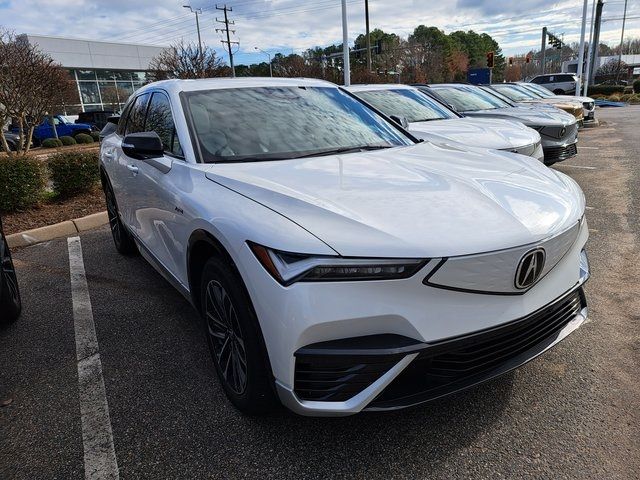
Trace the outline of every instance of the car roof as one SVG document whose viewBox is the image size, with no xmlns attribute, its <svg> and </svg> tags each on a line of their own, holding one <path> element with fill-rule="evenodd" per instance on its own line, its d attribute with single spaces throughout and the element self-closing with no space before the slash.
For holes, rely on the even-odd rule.
<svg viewBox="0 0 640 480">
<path fill-rule="evenodd" d="M 410 90 L 416 90 L 415 87 L 403 84 L 355 84 L 344 88 L 352 92 L 364 91 L 387 90 L 397 90 L 401 89 Z"/>
<path fill-rule="evenodd" d="M 193 79 L 179 79 L 165 80 L 151 83 L 146 85 L 136 92 L 138 94 L 145 91 L 159 88 L 172 93 L 213 90 L 218 89 L 247 88 L 272 87 L 296 87 L 300 86 L 311 87 L 329 87 L 338 88 L 336 84 L 324 80 L 304 78 L 256 77 L 252 77 L 230 78 L 227 77 L 223 78 Z"/>
</svg>

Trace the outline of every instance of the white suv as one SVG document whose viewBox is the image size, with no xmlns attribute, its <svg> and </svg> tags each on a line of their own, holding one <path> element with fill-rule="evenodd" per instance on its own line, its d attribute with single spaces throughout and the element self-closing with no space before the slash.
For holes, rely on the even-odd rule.
<svg viewBox="0 0 640 480">
<path fill-rule="evenodd" d="M 557 73 L 553 74 L 546 74 L 533 77 L 530 81 L 532 83 L 538 84 L 543 86 L 557 95 L 574 94 L 579 80 L 575 74 Z"/>
<path fill-rule="evenodd" d="M 99 156 L 113 240 L 122 254 L 140 253 L 199 310 L 218 377 L 228 398 L 243 412 L 260 413 L 281 402 L 295 412 L 308 415 L 346 415 L 365 410 L 396 409 L 436 398 L 507 372 L 546 351 L 582 324 L 587 316 L 582 285 L 590 275 L 584 248 L 588 236 L 583 195 L 575 181 L 529 157 L 493 150 L 456 148 L 421 142 L 335 85 L 320 80 L 247 78 L 167 81 L 147 85 L 135 93 L 124 110 L 117 131 L 104 138 Z"/>
</svg>

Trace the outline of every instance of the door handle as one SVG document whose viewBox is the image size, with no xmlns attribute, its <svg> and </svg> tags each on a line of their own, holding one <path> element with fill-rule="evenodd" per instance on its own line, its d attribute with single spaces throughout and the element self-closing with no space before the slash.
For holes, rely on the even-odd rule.
<svg viewBox="0 0 640 480">
<path fill-rule="evenodd" d="M 139 169 L 134 165 L 128 165 L 125 167 L 135 175 L 138 173 Z"/>
<path fill-rule="evenodd" d="M 114 158 L 114 154 L 111 152 L 104 152 L 103 155 L 105 158 L 110 159 L 110 160 Z"/>
</svg>

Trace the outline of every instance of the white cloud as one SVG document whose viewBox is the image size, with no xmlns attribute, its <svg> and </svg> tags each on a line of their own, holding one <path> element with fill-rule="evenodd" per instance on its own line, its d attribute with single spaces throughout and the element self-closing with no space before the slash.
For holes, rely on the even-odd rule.
<svg viewBox="0 0 640 480">
<path fill-rule="evenodd" d="M 448 32 L 469 29 L 494 35 L 507 55 L 539 47 L 541 27 L 546 25 L 557 34 L 564 33 L 566 42 L 578 41 L 582 8 L 581 0 L 561 0 L 551 4 L 542 0 L 446 0 L 438 2 L 419 0 L 370 0 L 371 28 L 379 28 L 406 36 L 419 24 L 434 25 Z M 182 37 L 188 40 L 196 40 L 195 16 L 182 6 L 185 2 L 178 0 L 47 0 L 2 0 L 0 4 L 0 18 L 11 20 L 3 25 L 20 32 L 95 39 L 166 45 Z M 227 0 L 233 11 L 229 15 L 235 22 L 235 40 L 241 41 L 238 62 L 257 62 L 265 57 L 254 50 L 254 46 L 273 52 L 300 51 L 313 46 L 342 42 L 340 1 L 333 0 Z M 214 20 L 222 17 L 222 12 L 214 10 L 210 1 L 192 0 L 191 5 L 204 10 L 200 18 L 203 39 L 222 54 L 221 35 L 213 30 L 221 25 Z M 364 0 L 348 0 L 350 42 L 364 30 Z M 614 43 L 619 41 L 620 21 L 603 22 L 602 41 Z M 622 4 L 605 4 L 604 17 L 621 17 Z M 634 19 L 627 21 L 628 37 L 639 35 L 640 20 Z M 640 6 L 631 4 L 628 16 L 639 15 Z"/>
</svg>

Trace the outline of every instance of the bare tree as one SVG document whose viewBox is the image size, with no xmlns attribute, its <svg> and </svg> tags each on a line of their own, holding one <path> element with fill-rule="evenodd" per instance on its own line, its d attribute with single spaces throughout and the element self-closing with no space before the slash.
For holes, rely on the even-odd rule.
<svg viewBox="0 0 640 480">
<path fill-rule="evenodd" d="M 175 78 L 182 79 L 190 79 L 216 77 L 225 76 L 230 74 L 230 70 L 221 59 L 216 56 L 215 50 L 203 44 L 201 56 L 197 44 L 180 41 L 164 50 L 157 56 L 153 58 L 150 64 L 150 69 L 152 73 L 149 78 L 153 81 Z"/>
<path fill-rule="evenodd" d="M 3 123 L 10 118 L 16 118 L 19 129 L 19 138 L 16 154 L 25 154 L 29 151 L 35 126 L 57 105 L 71 94 L 73 88 L 67 71 L 54 62 L 52 58 L 42 52 L 35 46 L 29 43 L 25 37 L 16 37 L 11 31 L 0 31 L 0 103 L 3 107 L 1 115 Z M 0 140 L 5 150 L 8 151 L 6 139 L 0 130 Z"/>
</svg>

